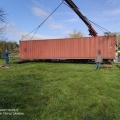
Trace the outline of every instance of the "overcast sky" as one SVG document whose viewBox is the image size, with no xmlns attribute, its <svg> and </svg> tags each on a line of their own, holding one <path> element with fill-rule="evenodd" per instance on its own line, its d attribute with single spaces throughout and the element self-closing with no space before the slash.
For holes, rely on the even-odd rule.
<svg viewBox="0 0 120 120">
<path fill-rule="evenodd" d="M 10 40 L 14 40 L 18 41 L 20 40 L 22 35 L 26 34 L 35 28 L 59 5 L 62 0 L 0 0 L 0 8 L 2 8 L 6 11 L 7 15 L 7 23 L 8 21 L 6 32 L 6 38 Z M 108 29 L 112 32 L 120 32 L 120 0 L 73 0 L 80 9 L 83 14 L 88 18 L 98 24 Z M 61 38 L 68 37 L 68 34 L 75 30 L 77 31 L 81 31 L 84 35 L 89 35 L 88 30 L 86 26 L 84 24 L 78 17 L 69 7 L 64 4 L 63 4 L 47 22 L 40 28 L 35 37 L 38 38 Z M 94 26 L 99 35 L 103 35 L 103 31 L 101 31 L 95 26 Z"/>
</svg>

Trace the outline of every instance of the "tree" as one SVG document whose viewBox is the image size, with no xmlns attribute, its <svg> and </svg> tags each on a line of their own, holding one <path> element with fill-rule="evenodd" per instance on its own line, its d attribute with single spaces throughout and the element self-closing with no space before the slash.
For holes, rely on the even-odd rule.
<svg viewBox="0 0 120 120">
<path fill-rule="evenodd" d="M 104 36 L 113 36 L 118 34 L 116 33 L 106 32 L 105 31 Z"/>
<path fill-rule="evenodd" d="M 68 35 L 70 36 L 68 37 L 73 38 L 78 38 L 83 37 L 83 34 L 81 32 L 77 31 L 74 31 Z"/>
<path fill-rule="evenodd" d="M 17 42 L 10 41 L 0 40 L 0 59 L 2 57 L 5 50 L 6 49 L 8 49 L 9 53 L 12 54 L 18 53 L 18 47 L 19 47 L 17 43 Z"/>
<path fill-rule="evenodd" d="M 117 36 L 117 43 L 118 49 L 120 52 L 120 32 Z"/>
<path fill-rule="evenodd" d="M 106 36 L 110 36 L 115 35 L 116 37 L 116 41 L 117 51 L 120 50 L 120 33 L 118 33 L 114 32 L 116 33 L 106 32 L 103 34 Z"/>
</svg>

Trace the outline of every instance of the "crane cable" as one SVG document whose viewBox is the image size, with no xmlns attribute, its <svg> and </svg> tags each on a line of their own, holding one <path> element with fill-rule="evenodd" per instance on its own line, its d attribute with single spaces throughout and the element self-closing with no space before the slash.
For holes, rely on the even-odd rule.
<svg viewBox="0 0 120 120">
<path fill-rule="evenodd" d="M 45 20 L 43 20 L 43 22 L 42 22 L 34 29 L 30 32 L 22 37 L 23 40 L 25 37 L 29 36 L 31 34 L 34 32 L 33 36 L 31 37 L 32 39 L 35 35 L 41 26 L 53 15 L 62 4 L 63 4 L 64 0 L 62 0 L 62 2 L 53 10 L 54 11 L 47 16 L 47 18 Z M 35 31 L 35 32 L 34 31 Z"/>
<path fill-rule="evenodd" d="M 106 32 L 104 31 L 111 33 L 107 28 L 103 27 L 96 23 L 91 20 L 90 20 L 87 18 L 89 22 L 93 24 L 97 27 L 103 32 Z M 70 8 L 70 6 L 68 6 L 64 1 L 64 4 Z M 81 9 L 77 7 L 79 10 Z"/>
<path fill-rule="evenodd" d="M 52 16 L 63 3 L 69 7 L 67 4 L 65 4 L 64 0 L 62 0 L 62 1 L 53 11 L 49 16 L 48 14 L 48 17 L 44 20 L 42 20 L 44 21 L 40 24 L 30 32 L 22 37 L 22 39 L 26 38 L 28 36 L 33 33 L 34 33 L 31 38 L 32 39 L 35 35 L 41 26 Z M 103 27 L 92 21 L 88 19 L 89 21 L 90 22 L 103 31 L 103 30 L 111 33 L 109 30 Z M 79 9 L 79 8 L 78 7 L 78 9 Z"/>
<path fill-rule="evenodd" d="M 88 19 L 89 21 L 90 22 L 100 29 L 108 32 L 111 33 L 107 28 L 103 27 L 96 23 Z"/>
</svg>

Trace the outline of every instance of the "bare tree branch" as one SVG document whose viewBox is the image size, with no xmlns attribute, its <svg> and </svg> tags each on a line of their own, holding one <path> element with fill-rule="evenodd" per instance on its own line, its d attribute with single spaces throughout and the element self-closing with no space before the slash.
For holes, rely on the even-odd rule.
<svg viewBox="0 0 120 120">
<path fill-rule="evenodd" d="M 5 15 L 6 15 L 4 11 L 1 9 L 0 10 L 0 22 L 5 22 Z"/>
<path fill-rule="evenodd" d="M 6 15 L 3 9 L 0 8 L 0 39 L 1 37 L 4 33 L 5 29 L 5 17 Z"/>
</svg>

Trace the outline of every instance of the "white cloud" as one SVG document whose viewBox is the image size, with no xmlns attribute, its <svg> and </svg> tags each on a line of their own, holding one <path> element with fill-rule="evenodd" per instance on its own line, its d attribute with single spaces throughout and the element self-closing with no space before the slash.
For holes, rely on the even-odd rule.
<svg viewBox="0 0 120 120">
<path fill-rule="evenodd" d="M 59 30 L 63 29 L 63 25 L 59 24 L 50 24 L 49 27 L 50 29 L 55 30 Z"/>
<path fill-rule="evenodd" d="M 29 32 L 26 32 L 20 31 L 16 28 L 15 24 L 9 24 L 7 25 L 7 29 L 6 33 L 10 35 L 19 37 L 19 39 L 26 39 L 24 40 L 29 39 L 49 39 L 52 38 L 50 39 L 55 38 L 58 36 L 52 36 L 41 34 L 35 34 L 33 33 L 29 34 Z M 11 28 L 12 26 L 12 30 Z"/>
<path fill-rule="evenodd" d="M 13 36 L 13 38 L 14 40 L 14 37 L 18 37 L 19 40 L 23 34 L 23 32 L 19 31 L 17 27 L 14 23 L 6 23 L 5 26 L 5 31 L 4 32 L 6 35 Z M 16 39 L 16 41 L 17 41 L 17 40 Z"/>
<path fill-rule="evenodd" d="M 28 40 L 33 39 L 39 40 L 42 39 L 50 39 L 61 38 L 61 36 L 55 36 L 43 34 L 38 34 L 40 33 L 35 34 L 33 33 L 29 34 L 29 32 L 21 31 L 20 31 L 14 23 L 8 23 L 10 24 L 6 24 L 6 34 L 11 36 L 18 37 L 18 39 Z M 60 29 L 63 27 L 60 25 L 55 24 L 51 25 L 53 27 L 50 27 L 56 29 Z"/>
<path fill-rule="evenodd" d="M 45 17 L 49 15 L 50 14 L 46 11 L 37 6 L 33 6 L 32 11 L 35 16 L 41 17 Z"/>
<path fill-rule="evenodd" d="M 25 35 L 29 33 L 25 32 L 22 32 L 22 34 L 23 38 L 22 36 L 21 40 L 41 40 L 45 39 L 43 40 L 48 39 L 53 39 L 60 38 L 60 36 L 53 36 L 42 34 L 33 34 L 33 33 L 28 36 L 24 37 L 24 34 Z"/>
<path fill-rule="evenodd" d="M 21 35 L 21 31 L 20 33 L 19 31 L 14 23 L 8 23 L 10 24 L 6 24 L 6 34 L 12 35 L 19 36 Z M 11 28 L 12 28 L 12 29 L 11 30 Z"/>
<path fill-rule="evenodd" d="M 80 22 L 80 19 L 76 18 L 70 18 L 72 19 L 65 20 L 65 22 L 74 23 Z"/>
<path fill-rule="evenodd" d="M 105 15 L 113 16 L 117 16 L 120 15 L 120 8 L 116 8 L 114 9 L 105 11 Z"/>
<path fill-rule="evenodd" d="M 50 35 L 45 35 L 45 34 L 34 34 L 34 33 L 31 33 L 30 35 L 29 32 L 22 32 L 22 31 L 10 31 L 8 32 L 9 35 L 14 35 L 14 36 L 18 36 L 20 40 L 21 39 L 21 40 L 33 40 L 34 38 L 35 40 L 41 40 L 41 39 L 55 39 L 55 38 L 59 38 L 60 36 L 50 36 Z M 29 35 L 28 34 L 29 34 Z"/>
<path fill-rule="evenodd" d="M 118 0 L 106 0 L 106 3 L 113 6 L 113 5 L 117 5 L 118 4 Z"/>
<path fill-rule="evenodd" d="M 0 23 L 0 35 L 4 33 L 5 33 L 6 24 L 4 23 Z"/>
</svg>

